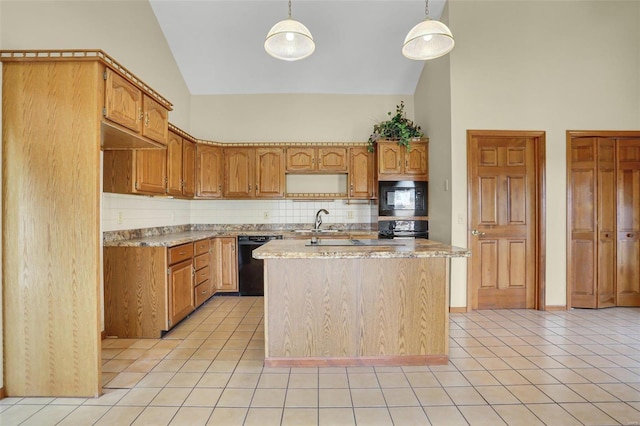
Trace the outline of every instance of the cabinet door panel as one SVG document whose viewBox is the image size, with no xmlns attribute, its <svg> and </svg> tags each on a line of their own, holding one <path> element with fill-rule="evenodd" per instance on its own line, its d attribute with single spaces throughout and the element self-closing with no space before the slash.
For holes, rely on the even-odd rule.
<svg viewBox="0 0 640 426">
<path fill-rule="evenodd" d="M 185 317 L 195 309 L 195 305 L 193 287 L 193 261 L 190 259 L 170 267 L 168 280 L 169 288 L 169 308 L 170 328 Z"/>
<path fill-rule="evenodd" d="M 167 144 L 168 132 L 168 110 L 161 104 L 146 95 L 143 98 L 144 121 L 142 129 L 142 135 L 163 144 Z"/>
<path fill-rule="evenodd" d="M 284 198 L 285 176 L 285 168 L 284 153 L 282 148 L 257 148 L 255 152 L 256 164 L 256 184 L 255 193 L 256 197 L 265 198 Z"/>
<path fill-rule="evenodd" d="M 318 148 L 317 165 L 318 171 L 329 172 L 347 172 L 347 161 L 346 148 Z"/>
<path fill-rule="evenodd" d="M 403 170 L 402 167 L 401 149 L 405 149 L 398 146 L 396 142 L 390 141 L 392 142 L 378 142 L 377 148 L 378 156 L 378 172 L 380 175 L 389 174 L 401 174 Z"/>
<path fill-rule="evenodd" d="M 225 173 L 224 186 L 224 196 L 232 198 L 252 198 L 254 190 L 254 167 L 253 150 L 248 148 L 224 148 Z"/>
<path fill-rule="evenodd" d="M 166 175 L 166 159 L 167 151 L 164 149 L 155 149 L 151 150 L 140 150 L 135 152 L 136 156 L 136 172 L 135 187 L 136 191 L 143 193 L 161 194 L 165 193 Z"/>
<path fill-rule="evenodd" d="M 315 148 L 287 148 L 286 153 L 286 172 L 295 172 L 312 171 L 316 170 Z"/>
<path fill-rule="evenodd" d="M 175 133 L 171 132 L 169 134 L 167 149 L 167 186 L 166 190 L 167 194 L 178 196 L 182 195 L 182 174 L 183 152 L 183 139 Z"/>
<path fill-rule="evenodd" d="M 195 193 L 195 143 L 192 142 L 185 139 L 183 140 L 182 165 L 182 194 L 187 197 L 193 197 Z"/>
<path fill-rule="evenodd" d="M 219 291 L 233 292 L 238 291 L 238 281 L 236 245 L 236 239 L 232 237 L 222 237 L 214 239 L 216 247 L 215 252 L 217 266 L 216 264 L 216 286 Z"/>
<path fill-rule="evenodd" d="M 618 144 L 617 201 L 618 239 L 617 246 L 617 306 L 640 306 L 640 140 L 619 140 Z"/>
<path fill-rule="evenodd" d="M 223 165 L 222 148 L 208 145 L 197 144 L 196 151 L 196 196 L 204 198 L 218 198 L 222 197 Z"/>
<path fill-rule="evenodd" d="M 142 131 L 142 101 L 143 95 L 140 89 L 135 86 L 107 67 L 106 72 L 105 103 L 105 117 L 110 120 L 139 133 Z"/>
<path fill-rule="evenodd" d="M 366 147 L 350 148 L 349 186 L 349 198 L 362 198 L 367 199 L 373 197 L 373 179 L 372 154 L 368 152 Z"/>
<path fill-rule="evenodd" d="M 428 179 L 428 164 L 427 145 L 423 143 L 419 143 L 411 143 L 410 147 L 410 151 L 404 153 L 405 160 L 404 163 L 404 173 L 415 177 L 420 176 L 421 178 Z"/>
</svg>

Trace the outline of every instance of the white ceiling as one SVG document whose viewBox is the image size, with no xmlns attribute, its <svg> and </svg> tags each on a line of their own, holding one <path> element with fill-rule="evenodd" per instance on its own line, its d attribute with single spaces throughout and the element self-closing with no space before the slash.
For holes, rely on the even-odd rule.
<svg viewBox="0 0 640 426">
<path fill-rule="evenodd" d="M 288 16 L 288 0 L 150 0 L 151 5 L 189 89 L 193 95 L 226 94 L 300 93 L 313 94 L 413 94 L 424 63 L 407 59 L 401 55 L 401 46 L 408 31 L 424 18 L 425 4 L 423 0 L 292 0 L 292 18 L 304 23 L 312 34 L 316 43 L 316 51 L 308 58 L 293 62 L 277 60 L 266 53 L 263 46 L 266 35 L 273 25 Z M 440 18 L 446 0 L 429 0 L 429 16 L 434 19 Z"/>
</svg>

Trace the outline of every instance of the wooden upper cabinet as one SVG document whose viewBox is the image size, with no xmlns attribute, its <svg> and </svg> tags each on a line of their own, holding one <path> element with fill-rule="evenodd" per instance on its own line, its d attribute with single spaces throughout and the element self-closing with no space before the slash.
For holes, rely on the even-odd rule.
<svg viewBox="0 0 640 426">
<path fill-rule="evenodd" d="M 223 171 L 223 149 L 217 146 L 201 144 L 197 144 L 196 149 L 196 197 L 203 198 L 222 198 Z"/>
<path fill-rule="evenodd" d="M 335 148 L 318 148 L 317 151 L 317 170 L 321 172 L 347 172 L 348 163 L 347 154 L 347 148 L 333 147 Z"/>
<path fill-rule="evenodd" d="M 255 171 L 254 152 L 254 148 L 231 147 L 233 148 L 224 148 L 224 188 L 223 193 L 224 197 L 235 198 L 252 198 L 255 188 L 255 180 L 254 175 Z"/>
<path fill-rule="evenodd" d="M 166 144 L 168 133 L 168 110 L 158 102 L 151 98 L 143 94 L 143 120 L 142 135 L 158 142 Z"/>
<path fill-rule="evenodd" d="M 166 193 L 169 195 L 183 197 L 193 197 L 195 193 L 195 143 L 188 140 L 173 132 L 169 132 L 167 151 L 167 182 Z"/>
<path fill-rule="evenodd" d="M 315 170 L 315 162 L 316 148 L 304 148 L 292 147 L 286 149 L 286 172 L 310 172 Z"/>
<path fill-rule="evenodd" d="M 183 191 L 183 195 L 187 197 L 193 197 L 195 194 L 195 166 L 196 144 L 186 139 L 183 139 L 183 162 L 182 167 Z"/>
<path fill-rule="evenodd" d="M 350 159 L 348 180 L 349 188 L 349 198 L 357 198 L 368 199 L 374 197 L 373 156 L 366 147 L 352 147 L 350 150 L 349 161 Z"/>
<path fill-rule="evenodd" d="M 103 192 L 108 192 L 128 194 L 135 194 L 156 195 L 165 193 L 166 183 L 167 149 L 152 149 L 148 150 L 110 150 L 104 151 L 103 172 Z"/>
<path fill-rule="evenodd" d="M 134 151 L 136 159 L 135 164 L 135 173 L 134 192 L 150 194 L 164 194 L 166 182 L 166 157 L 167 151 L 162 149 L 155 149 L 151 150 L 142 150 Z"/>
<path fill-rule="evenodd" d="M 182 137 L 173 132 L 169 132 L 167 148 L 167 184 L 166 191 L 168 195 L 178 196 L 182 196 L 182 182 L 183 152 L 183 141 Z"/>
<path fill-rule="evenodd" d="M 283 198 L 285 185 L 285 167 L 284 150 L 281 148 L 257 148 L 255 152 L 256 175 L 255 194 L 256 198 Z"/>
<path fill-rule="evenodd" d="M 285 167 L 283 148 L 242 148 L 235 147 L 224 149 L 224 187 L 223 196 L 229 198 L 284 198 Z"/>
<path fill-rule="evenodd" d="M 347 154 L 347 149 L 339 147 L 291 147 L 286 149 L 286 171 L 292 173 L 321 172 L 347 172 L 348 163 Z"/>
<path fill-rule="evenodd" d="M 142 125 L 143 111 L 142 107 L 143 101 L 143 95 L 141 90 L 112 70 L 107 68 L 105 72 L 106 79 L 105 102 L 105 118 L 110 120 L 136 132 L 142 133 Z"/>
<path fill-rule="evenodd" d="M 408 152 L 405 147 L 398 145 L 396 141 L 378 141 L 376 145 L 378 166 L 378 180 L 428 180 L 428 141 L 411 141 L 410 148 Z"/>
<path fill-rule="evenodd" d="M 146 94 L 136 86 L 110 68 L 105 69 L 105 96 L 104 117 L 109 120 L 122 126 L 142 136 L 162 144 L 167 144 L 168 134 L 168 110 L 165 106 Z"/>
</svg>

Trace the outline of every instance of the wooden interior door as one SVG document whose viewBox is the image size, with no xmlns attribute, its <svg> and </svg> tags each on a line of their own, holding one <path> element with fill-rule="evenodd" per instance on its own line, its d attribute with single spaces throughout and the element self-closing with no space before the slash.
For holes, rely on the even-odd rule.
<svg viewBox="0 0 640 426">
<path fill-rule="evenodd" d="M 568 187 L 568 262 L 567 279 L 570 284 L 570 307 L 589 308 L 601 308 L 615 305 L 615 267 L 616 251 L 615 242 L 616 212 L 615 145 L 613 139 L 594 137 L 579 137 L 570 139 L 567 153 Z"/>
<path fill-rule="evenodd" d="M 539 307 L 538 298 L 540 254 L 540 200 L 542 167 L 539 156 L 543 154 L 544 132 L 468 131 L 467 138 L 468 149 L 469 233 L 468 239 L 472 254 L 468 270 L 469 304 L 472 309 L 535 308 Z"/>
<path fill-rule="evenodd" d="M 640 139 L 618 139 L 617 145 L 617 263 L 616 285 L 617 289 L 617 306 L 640 306 Z"/>
</svg>

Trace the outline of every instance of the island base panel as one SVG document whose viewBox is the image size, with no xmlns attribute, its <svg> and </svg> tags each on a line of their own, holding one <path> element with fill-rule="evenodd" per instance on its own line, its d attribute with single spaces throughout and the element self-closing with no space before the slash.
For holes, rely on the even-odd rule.
<svg viewBox="0 0 640 426">
<path fill-rule="evenodd" d="M 273 365 L 339 365 L 421 365 L 447 362 L 449 326 L 448 315 L 448 277 L 449 259 L 442 257 L 427 258 L 265 258 L 265 365 Z"/>
</svg>

